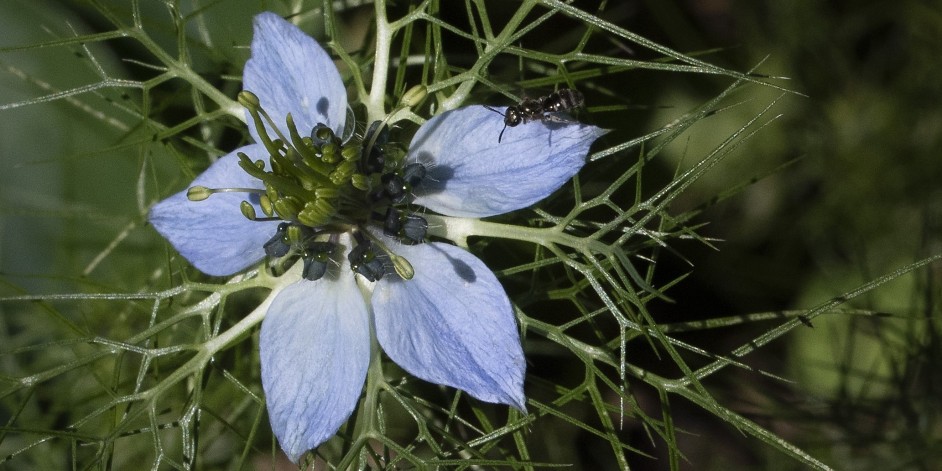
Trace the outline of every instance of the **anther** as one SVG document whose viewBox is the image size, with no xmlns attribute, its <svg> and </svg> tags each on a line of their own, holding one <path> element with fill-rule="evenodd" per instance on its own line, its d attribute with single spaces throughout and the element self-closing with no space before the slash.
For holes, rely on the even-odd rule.
<svg viewBox="0 0 942 471">
<path fill-rule="evenodd" d="M 254 222 L 257 218 L 256 212 L 254 206 L 247 201 L 242 201 L 240 204 L 240 210 L 244 217 Z"/>
<path fill-rule="evenodd" d="M 210 197 L 214 192 L 208 188 L 203 186 L 193 186 L 188 189 L 187 194 L 187 198 L 191 201 L 202 201 Z"/>
<path fill-rule="evenodd" d="M 395 271 L 403 280 L 411 280 L 414 276 L 415 272 L 410 262 L 404 257 L 394 254 L 388 254 L 392 262 Z"/>
<path fill-rule="evenodd" d="M 261 165 L 251 160 L 248 155 L 242 152 L 238 152 L 237 155 L 239 158 L 239 166 L 247 173 L 251 176 L 263 181 L 264 183 L 267 174 L 264 169 L 264 162 L 260 161 Z"/>
<path fill-rule="evenodd" d="M 317 233 L 312 228 L 297 224 L 290 224 L 286 232 L 286 241 L 293 246 L 305 246 L 311 242 Z"/>
<path fill-rule="evenodd" d="M 187 198 L 191 201 L 202 201 L 217 193 L 239 193 L 264 194 L 266 191 L 255 188 L 208 188 L 204 186 L 192 186 L 187 191 Z"/>
<path fill-rule="evenodd" d="M 405 219 L 400 235 L 404 241 L 411 241 L 414 243 L 420 243 L 425 239 L 428 229 L 428 222 L 422 217 L 414 215 L 407 215 Z"/>
<path fill-rule="evenodd" d="M 290 250 L 290 246 L 287 242 L 286 237 L 286 232 L 289 226 L 287 223 L 282 223 L 277 226 L 276 234 L 266 242 L 263 246 L 267 256 L 271 258 L 281 257 L 287 254 Z"/>
<path fill-rule="evenodd" d="M 312 130 L 310 136 L 314 147 L 318 149 L 329 143 L 335 142 L 336 138 L 330 127 L 322 123 L 318 123 Z"/>
<path fill-rule="evenodd" d="M 329 176 L 332 183 L 336 185 L 340 185 L 349 180 L 356 170 L 356 163 L 351 161 L 342 161 Z"/>
<path fill-rule="evenodd" d="M 374 249 L 372 243 L 368 240 L 364 238 L 359 240 L 356 246 L 352 249 L 348 255 L 348 259 L 352 270 L 361 275 L 369 281 L 374 282 L 382 278 L 386 274 L 385 261 L 390 259 L 386 253 Z"/>
<path fill-rule="evenodd" d="M 273 202 L 273 208 L 275 213 L 283 220 L 293 220 L 297 219 L 299 213 L 302 209 L 303 205 L 298 199 L 290 196 L 283 197 Z"/>
<path fill-rule="evenodd" d="M 274 216 L 274 210 L 272 200 L 266 195 L 261 195 L 259 199 L 259 204 L 262 210 L 263 214 L 270 218 Z"/>
<path fill-rule="evenodd" d="M 360 173 L 356 173 L 351 176 L 351 185 L 355 188 L 361 191 L 367 191 L 370 189 L 371 181 L 370 177 Z"/>
<path fill-rule="evenodd" d="M 321 148 L 321 157 L 323 161 L 329 164 L 335 164 L 340 161 L 342 157 L 338 151 L 338 145 L 333 142 L 326 142 Z"/>
<path fill-rule="evenodd" d="M 303 265 L 302 275 L 306 280 L 315 281 L 323 277 L 327 269 L 327 263 L 335 249 L 336 245 L 329 242 L 311 242 L 307 247 L 302 255 Z"/>
<path fill-rule="evenodd" d="M 413 188 L 421 183 L 425 177 L 427 172 L 423 164 L 413 163 L 404 167 L 401 172 L 391 172 L 381 175 L 381 181 L 382 185 L 380 189 L 370 194 L 371 201 L 377 202 L 385 198 L 387 198 L 394 203 L 398 203 L 402 201 L 411 193 Z"/>
<path fill-rule="evenodd" d="M 355 146 L 346 146 L 341 148 L 341 152 L 342 158 L 346 161 L 352 161 L 357 159 L 360 155 L 360 149 Z"/>
<path fill-rule="evenodd" d="M 425 177 L 427 173 L 426 167 L 420 163 L 413 163 L 405 166 L 402 171 L 402 176 L 411 187 L 417 187 Z"/>
<path fill-rule="evenodd" d="M 401 202 L 406 197 L 408 190 L 408 188 L 404 179 L 395 173 L 387 173 L 382 176 L 381 180 L 383 184 L 383 192 L 392 202 L 397 203 Z"/>
<path fill-rule="evenodd" d="M 336 213 L 336 208 L 330 199 L 324 198 L 314 199 L 316 200 L 306 202 L 303 209 L 297 213 L 297 221 L 305 225 L 312 227 L 318 227 L 329 223 Z"/>
<path fill-rule="evenodd" d="M 263 144 L 270 154 L 277 154 L 280 149 L 276 147 L 267 133 L 265 125 L 260 114 L 261 107 L 259 98 L 254 93 L 244 90 L 238 94 L 237 100 L 249 113 L 252 118 L 258 135 Z"/>
<path fill-rule="evenodd" d="M 286 118 L 286 122 L 289 132 L 293 147 L 306 167 L 325 177 L 330 171 L 330 166 L 321 162 L 313 141 L 310 137 L 304 137 L 300 136 L 292 116 L 289 112 Z"/>
<path fill-rule="evenodd" d="M 387 236 L 399 238 L 402 242 L 410 245 L 414 245 L 422 242 L 425 238 L 428 228 L 428 222 L 423 218 L 416 215 L 406 215 L 401 211 L 393 207 L 389 207 L 385 216 L 383 231 Z"/>
</svg>

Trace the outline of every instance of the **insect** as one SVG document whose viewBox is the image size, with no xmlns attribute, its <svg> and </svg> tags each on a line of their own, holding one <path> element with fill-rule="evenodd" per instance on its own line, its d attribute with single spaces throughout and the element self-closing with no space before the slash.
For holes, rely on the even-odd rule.
<svg viewBox="0 0 942 471">
<path fill-rule="evenodd" d="M 584 106 L 584 95 L 576 89 L 562 88 L 551 94 L 537 98 L 526 98 L 517 105 L 509 106 L 504 114 L 490 106 L 485 107 L 500 114 L 504 117 L 504 126 L 497 141 L 501 142 L 502 136 L 507 127 L 513 127 L 533 121 L 566 121 L 550 113 L 558 113 Z"/>
</svg>

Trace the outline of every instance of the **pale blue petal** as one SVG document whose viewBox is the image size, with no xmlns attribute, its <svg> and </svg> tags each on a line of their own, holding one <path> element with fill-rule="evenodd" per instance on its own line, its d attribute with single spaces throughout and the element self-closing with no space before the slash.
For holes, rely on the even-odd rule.
<svg viewBox="0 0 942 471">
<path fill-rule="evenodd" d="M 481 106 L 469 106 L 435 116 L 419 128 L 410 145 L 408 161 L 426 164 L 428 175 L 414 191 L 417 196 L 416 203 L 445 215 L 468 217 L 484 217 L 504 213 L 529 206 L 543 199 L 560 187 L 582 168 L 591 144 L 606 131 L 597 127 L 573 122 L 531 122 L 507 129 L 500 144 L 497 139 L 504 125 L 501 114 Z"/>
<path fill-rule="evenodd" d="M 366 303 L 348 269 L 341 272 L 340 279 L 302 280 L 288 287 L 275 298 L 263 322 L 260 339 L 261 374 L 271 426 L 282 448 L 295 464 L 306 451 L 315 448 L 335 434 L 355 408 L 361 393 L 369 362 L 369 319 Z"/>
<path fill-rule="evenodd" d="M 151 208 L 148 218 L 157 231 L 167 239 L 181 255 L 201 271 L 209 275 L 220 276 L 230 275 L 246 268 L 264 257 L 263 244 L 275 234 L 278 222 L 267 222 L 250 221 L 242 215 L 239 206 L 242 200 L 257 201 L 257 196 L 244 193 L 218 193 L 203 201 L 189 201 L 184 190 L 158 203 Z M 234 187 L 263 188 L 260 181 L 244 172 L 239 166 L 236 152 L 245 152 L 253 161 L 260 159 L 268 162 L 268 154 L 262 145 L 250 145 L 241 148 L 219 159 L 192 182 L 189 186 L 205 186 L 209 188 L 230 188 Z"/>
<path fill-rule="evenodd" d="M 254 93 L 259 97 L 261 105 L 287 137 L 286 115 L 290 112 L 302 137 L 308 135 L 317 123 L 327 124 L 339 135 L 345 123 L 347 104 L 346 91 L 338 70 L 329 56 L 318 43 L 295 26 L 274 13 L 266 12 L 256 16 L 254 22 L 254 34 L 251 46 L 251 57 L 246 64 L 243 73 L 243 88 Z M 252 136 L 259 142 L 251 117 L 246 114 Z"/>
<path fill-rule="evenodd" d="M 389 357 L 411 374 L 428 381 L 458 388 L 483 401 L 508 404 L 524 410 L 523 385 L 525 362 L 513 311 L 504 290 L 492 272 L 475 256 L 459 248 L 443 243 L 426 243 L 414 246 L 392 246 L 393 251 L 410 262 L 416 272 L 412 280 L 403 280 L 390 274 L 377 283 L 372 296 L 377 338 Z"/>
</svg>

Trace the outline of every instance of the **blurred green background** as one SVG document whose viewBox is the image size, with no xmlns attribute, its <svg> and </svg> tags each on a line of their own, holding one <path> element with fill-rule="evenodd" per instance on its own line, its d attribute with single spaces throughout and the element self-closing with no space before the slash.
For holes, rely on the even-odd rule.
<svg viewBox="0 0 942 471">
<path fill-rule="evenodd" d="M 672 247 L 688 259 L 662 258 L 658 275 L 667 281 L 690 271 L 691 276 L 669 293 L 675 302 L 654 306 L 658 320 L 668 322 L 812 307 L 887 273 L 942 250 L 942 4 L 923 1 L 816 1 L 652 0 L 609 2 L 602 17 L 683 53 L 709 52 L 700 58 L 730 68 L 788 78 L 772 81 L 788 90 L 775 109 L 783 115 L 675 203 L 678 212 L 701 204 L 722 191 L 796 158 L 795 163 L 711 208 L 699 221 L 710 222 L 700 233 L 720 239 L 718 252 L 692 241 Z M 749 363 L 795 382 L 774 381 L 743 372 L 727 375 L 715 387 L 727 403 L 828 463 L 844 469 L 934 469 L 942 459 L 942 397 L 940 305 L 942 265 L 936 263 L 855 299 L 846 306 L 892 314 L 879 318 L 834 314 L 754 355 Z M 81 95 L 81 103 L 53 102 L 0 111 L 0 294 L 83 292 L 132 292 L 161 278 L 167 248 L 143 220 L 155 193 L 149 177 L 140 178 L 149 162 L 175 161 L 183 151 L 170 143 L 142 154 L 133 143 L 150 135 L 113 104 L 140 98 L 138 90 L 101 90 L 100 96 Z M 99 80 L 86 54 L 80 48 L 48 48 L 0 53 L 0 106 Z M 674 405 L 679 427 L 691 432 L 681 444 L 689 469 L 792 469 L 796 466 L 699 412 Z M 625 103 L 638 107 L 630 124 L 639 135 L 659 128 L 681 113 L 712 98 L 728 84 L 728 79 L 661 73 L 651 80 L 635 80 L 620 93 Z M 82 2 L 9 0 L 0 3 L 1 47 L 30 44 L 70 33 L 109 30 Z M 752 86 L 740 106 L 707 119 L 689 138 L 675 142 L 661 165 L 662 178 L 694 150 L 725 137 L 782 91 Z M 4 351 L 57 338 L 42 337 L 63 328 L 21 303 L 0 303 L 0 342 Z M 210 24 L 219 50 L 201 51 L 207 72 L 237 74 L 249 36 L 249 17 L 232 8 L 233 21 Z M 141 71 L 121 59 L 140 52 L 128 41 L 89 46 L 107 70 L 122 70 L 131 78 Z M 713 331 L 684 338 L 723 352 L 772 325 L 763 323 L 720 335 Z M 84 317 L 94 308 L 78 303 L 61 307 L 67 316 Z M 187 101 L 168 86 L 161 105 L 171 108 Z M 629 427 L 625 438 L 644 449 L 646 441 Z M 634 464 L 644 469 L 664 464 L 636 456 Z M 103 125 L 96 109 L 107 109 L 116 122 Z M 20 373 L 6 356 L 3 374 Z M 263 10 L 264 2 L 227 2 Z M 595 11 L 598 2 L 576 2 L 581 7 Z M 588 446 L 583 464 L 595 463 Z"/>
<path fill-rule="evenodd" d="M 740 70 L 752 70 L 789 79 L 776 83 L 806 96 L 787 96 L 778 110 L 783 115 L 701 185 L 688 196 L 694 203 L 771 165 L 800 157 L 797 163 L 713 208 L 702 218 L 710 223 L 702 232 L 721 239 L 718 252 L 692 245 L 680 249 L 695 265 L 691 279 L 672 293 L 679 303 L 664 307 L 665 315 L 685 319 L 813 307 L 900 267 L 942 252 L 942 79 L 942 3 L 915 1 L 721 1 L 645 2 L 637 10 L 644 33 L 685 52 L 727 47 L 712 57 L 717 63 Z M 941 360 L 942 266 L 937 262 L 913 275 L 902 277 L 845 305 L 892 314 L 880 320 L 840 315 L 816 320 L 813 328 L 791 333 L 785 341 L 761 352 L 757 364 L 796 382 L 792 385 L 757 380 L 754 375 L 734 375 L 727 385 L 754 419 L 819 452 L 815 455 L 839 469 L 937 469 L 942 459 L 942 380 L 935 365 Z M 674 75 L 653 100 L 704 99 L 703 83 Z M 702 452 L 717 464 L 767 466 L 777 461 L 730 449 L 731 462 L 719 456 L 715 437 L 699 441 Z M 723 130 L 722 114 L 708 127 Z"/>
</svg>

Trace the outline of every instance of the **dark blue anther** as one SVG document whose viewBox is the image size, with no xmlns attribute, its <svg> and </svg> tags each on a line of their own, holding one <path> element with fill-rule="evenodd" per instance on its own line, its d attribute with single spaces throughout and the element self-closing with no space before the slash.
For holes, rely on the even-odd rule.
<svg viewBox="0 0 942 471">
<path fill-rule="evenodd" d="M 425 177 L 427 172 L 425 166 L 419 163 L 412 163 L 404 167 L 402 171 L 402 178 L 412 187 L 418 186 Z"/>
<path fill-rule="evenodd" d="M 286 232 L 289 225 L 288 223 L 282 223 L 277 226 L 276 234 L 263 245 L 266 255 L 271 258 L 281 257 L 287 254 L 290 250 L 290 246 L 287 242 L 286 237 Z"/>
<path fill-rule="evenodd" d="M 386 262 L 392 262 L 384 252 L 377 250 L 372 247 L 372 243 L 364 239 L 357 244 L 349 253 L 348 258 L 353 271 L 363 276 L 369 281 L 373 282 L 382 278 L 386 271 Z"/>
<path fill-rule="evenodd" d="M 406 186 L 406 181 L 401 177 L 394 173 L 387 173 L 380 178 L 383 185 L 383 192 L 392 202 L 397 203 L 402 201 L 407 195 L 410 188 Z"/>
<path fill-rule="evenodd" d="M 327 269 L 327 263 L 313 258 L 303 258 L 303 270 L 302 275 L 305 280 L 316 281 L 323 277 Z"/>
<path fill-rule="evenodd" d="M 416 244 L 420 243 L 424 240 L 427 233 L 428 225 L 427 221 L 422 217 L 415 215 L 407 215 L 403 224 L 403 228 L 400 232 L 403 241 L 412 244 Z"/>
<path fill-rule="evenodd" d="M 397 237 L 402 229 L 403 227 L 403 223 L 401 219 L 401 211 L 389 206 L 386 213 L 384 224 L 384 234 L 385 234 L 391 237 Z"/>
<path fill-rule="evenodd" d="M 422 242 L 427 234 L 428 224 L 424 218 L 416 215 L 406 215 L 401 211 L 392 207 L 388 207 L 384 223 L 384 234 L 391 237 L 396 237 L 402 242 L 410 245 L 414 245 Z"/>
<path fill-rule="evenodd" d="M 327 144 L 338 140 L 331 129 L 325 124 L 319 123 L 311 130 L 311 138 L 315 148 L 319 149 Z"/>
<path fill-rule="evenodd" d="M 304 263 L 302 272 L 302 276 L 306 279 L 311 281 L 315 281 L 323 277 L 327 269 L 327 264 L 331 255 L 335 249 L 335 244 L 328 242 L 311 242 L 307 247 L 302 257 Z"/>
</svg>

